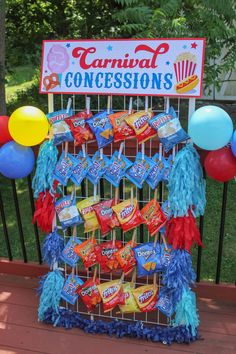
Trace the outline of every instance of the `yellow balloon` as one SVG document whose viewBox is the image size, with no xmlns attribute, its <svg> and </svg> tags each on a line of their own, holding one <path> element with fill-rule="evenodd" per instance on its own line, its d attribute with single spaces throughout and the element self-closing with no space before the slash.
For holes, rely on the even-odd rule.
<svg viewBox="0 0 236 354">
<path fill-rule="evenodd" d="M 14 140 L 16 142 L 22 145 L 27 146 L 32 146 L 40 144 L 46 137 L 48 133 L 49 126 L 48 121 L 45 114 L 39 109 L 35 107 L 31 106 L 24 106 L 15 110 L 10 117 L 8 125 L 9 130 L 10 134 Z"/>
</svg>

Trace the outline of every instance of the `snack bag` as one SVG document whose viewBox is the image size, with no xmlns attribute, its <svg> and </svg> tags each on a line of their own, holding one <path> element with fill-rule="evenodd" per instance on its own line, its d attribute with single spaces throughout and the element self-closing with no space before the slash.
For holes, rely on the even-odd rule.
<svg viewBox="0 0 236 354">
<path fill-rule="evenodd" d="M 166 291 L 166 289 L 162 287 L 161 286 L 157 303 L 157 307 L 162 313 L 168 317 L 172 316 L 174 312 L 174 308 L 172 300 L 172 295 L 171 297 L 170 291 Z"/>
<path fill-rule="evenodd" d="M 125 120 L 126 117 L 127 119 L 129 114 L 128 111 L 124 111 L 122 112 L 117 112 L 110 115 L 109 116 L 110 121 L 113 127 L 114 133 L 114 142 L 124 141 L 124 140 L 128 139 L 133 138 L 136 136 L 134 130 L 129 126 Z"/>
<path fill-rule="evenodd" d="M 82 285 L 83 283 L 83 282 L 77 275 L 73 275 L 71 273 L 65 282 L 61 294 L 61 298 L 73 305 L 74 305 L 78 297 L 78 295 L 76 291 L 78 287 Z"/>
<path fill-rule="evenodd" d="M 132 166 L 132 162 L 122 154 L 121 154 L 119 159 L 119 152 L 115 151 L 111 158 L 107 167 L 105 171 L 104 177 L 105 177 L 107 181 L 117 188 L 118 187 L 119 187 L 120 180 L 125 176 L 125 171 Z"/>
<path fill-rule="evenodd" d="M 113 206 L 112 208 L 116 214 L 119 222 L 123 231 L 126 232 L 134 228 L 143 223 L 144 220 L 143 220 L 142 216 L 138 207 L 137 199 L 135 198 L 134 197 L 133 201 L 130 199 L 124 201 L 118 204 Z"/>
<path fill-rule="evenodd" d="M 76 237 L 71 236 L 69 240 L 63 250 L 60 256 L 61 260 L 73 268 L 75 267 L 79 259 L 79 257 L 74 251 L 75 246 L 81 244 L 81 241 Z"/>
<path fill-rule="evenodd" d="M 87 120 L 87 122 L 90 128 L 94 134 L 96 138 L 98 146 L 99 150 L 100 149 L 111 143 L 113 140 L 113 128 L 109 120 L 109 115 L 106 110 L 103 111 L 98 113 L 93 116 Z M 112 111 L 109 113 L 113 113 Z"/>
<path fill-rule="evenodd" d="M 157 152 L 152 158 L 155 164 L 154 166 L 148 175 L 146 179 L 146 181 L 150 187 L 151 189 L 155 189 L 160 181 L 162 180 L 164 171 L 164 162 L 165 160 L 162 156 L 160 160 L 159 158 L 159 154 Z"/>
<path fill-rule="evenodd" d="M 161 208 L 168 222 L 168 219 L 169 221 L 172 215 L 170 207 L 168 200 L 167 200 L 162 204 Z M 163 226 L 160 230 L 161 233 L 165 233 L 165 226 Z"/>
<path fill-rule="evenodd" d="M 71 175 L 72 171 L 73 165 L 75 161 L 74 157 L 72 155 L 68 153 L 66 157 L 65 155 L 65 152 L 63 151 L 56 165 L 53 173 L 54 179 L 55 179 L 64 186 L 66 186 Z"/>
<path fill-rule="evenodd" d="M 95 230 L 100 228 L 100 226 L 95 212 L 93 208 L 93 205 L 97 204 L 99 201 L 99 196 L 95 196 L 97 197 L 90 197 L 83 200 L 77 203 L 77 207 L 79 210 L 84 220 L 84 230 L 85 234 L 86 232 L 95 231 Z"/>
<path fill-rule="evenodd" d="M 150 312 L 156 309 L 158 289 L 156 285 L 152 284 L 153 285 L 147 285 L 141 286 L 133 290 L 132 292 L 136 302 L 141 312 Z"/>
<path fill-rule="evenodd" d="M 109 164 L 109 160 L 107 156 L 103 155 L 103 157 L 101 160 L 99 151 L 97 151 L 92 158 L 92 164 L 88 169 L 87 177 L 90 182 L 95 185 L 96 184 L 98 183 L 100 179 L 103 175 L 104 174 L 106 169 Z"/>
<path fill-rule="evenodd" d="M 134 283 L 130 282 L 124 282 L 126 283 L 122 284 L 122 290 L 124 294 L 125 304 L 123 305 L 119 305 L 119 308 L 122 313 L 136 313 L 141 311 L 137 305 L 137 304 L 133 295 L 133 291 L 135 286 Z"/>
<path fill-rule="evenodd" d="M 58 199 L 55 203 L 55 210 L 61 223 L 62 228 L 65 229 L 68 227 L 71 227 L 75 225 L 83 223 L 83 222 L 76 207 L 75 197 L 71 199 L 71 196 L 65 196 L 65 197 Z"/>
<path fill-rule="evenodd" d="M 64 142 L 70 142 L 74 141 L 74 138 L 72 134 L 68 125 L 67 125 L 65 121 L 57 121 L 51 126 L 49 134 L 52 136 L 53 136 L 53 143 L 54 145 L 58 145 Z"/>
<path fill-rule="evenodd" d="M 84 158 L 82 150 L 81 150 L 73 161 L 72 173 L 70 179 L 71 177 L 72 182 L 78 186 L 80 186 L 81 183 L 86 176 L 90 167 L 92 166 L 92 163 L 90 158 L 87 154 Z"/>
<path fill-rule="evenodd" d="M 119 265 L 124 273 L 126 275 L 130 273 L 133 269 L 136 264 L 136 260 L 134 256 L 133 246 L 134 247 L 137 245 L 136 242 L 132 241 L 132 240 L 125 244 L 125 246 L 121 248 L 115 253 L 115 257 L 119 264 Z"/>
<path fill-rule="evenodd" d="M 92 278 L 90 279 L 89 279 L 81 286 L 77 289 L 77 294 L 79 295 L 83 302 L 89 312 L 93 311 L 93 310 L 96 306 L 98 304 L 101 302 L 101 297 L 100 295 L 97 287 L 100 283 L 99 279 L 97 277 L 95 280 Z"/>
<path fill-rule="evenodd" d="M 102 243 L 101 244 L 96 246 L 95 251 L 96 251 L 97 259 L 101 267 L 101 271 L 104 272 L 112 272 L 110 271 L 115 270 L 118 268 L 119 264 L 115 256 L 115 254 L 122 246 L 122 242 L 117 240 L 113 241 L 112 239 L 111 241 L 107 241 Z"/>
<path fill-rule="evenodd" d="M 155 165 L 154 161 L 150 158 L 144 155 L 144 157 L 142 160 L 142 153 L 138 152 L 136 156 L 135 162 L 133 163 L 132 167 L 127 170 L 125 174 L 127 178 L 139 188 L 141 189 L 144 182 L 151 171 Z"/>
<path fill-rule="evenodd" d="M 61 110 L 57 111 L 46 114 L 46 116 L 50 125 L 52 125 L 57 122 L 63 121 L 67 118 L 72 116 L 73 114 L 73 110 L 71 109 L 67 112 L 66 108 Z"/>
<path fill-rule="evenodd" d="M 138 143 L 142 143 L 156 136 L 157 134 L 155 130 L 149 125 L 149 121 L 153 116 L 152 110 L 148 110 L 148 112 L 142 111 L 137 112 L 130 115 L 125 118 L 125 120 L 129 126 L 133 129 L 136 135 L 138 142 Z"/>
<path fill-rule="evenodd" d="M 166 161 L 166 159 L 163 159 L 164 165 L 163 177 L 162 178 L 164 182 L 168 183 L 169 179 L 169 175 L 170 175 L 173 164 L 173 157 L 171 154 Z"/>
<path fill-rule="evenodd" d="M 162 271 L 163 267 L 162 268 L 161 256 L 162 248 L 158 242 L 156 242 L 156 246 L 155 247 L 153 242 L 149 242 L 149 243 L 142 244 L 137 246 L 133 249 L 135 257 L 137 264 L 137 270 L 138 276 L 144 276 L 152 274 L 157 272 Z"/>
<path fill-rule="evenodd" d="M 74 251 L 82 260 L 85 267 L 87 269 L 98 263 L 97 258 L 95 251 L 95 247 L 97 244 L 96 240 L 93 236 L 92 238 L 90 238 L 80 244 L 75 246 Z"/>
<path fill-rule="evenodd" d="M 76 114 L 67 119 L 66 118 L 66 122 L 70 128 L 75 140 L 75 145 L 81 145 L 85 143 L 94 139 L 94 135 L 86 122 L 88 118 L 92 117 L 92 113 L 87 114 L 86 110 L 79 112 Z"/>
<path fill-rule="evenodd" d="M 159 114 L 153 117 L 149 122 L 152 127 L 153 128 L 158 132 L 158 136 L 161 143 L 163 144 L 165 152 L 167 152 L 179 143 L 188 139 L 189 139 L 189 137 L 185 131 L 184 131 L 176 114 L 173 107 L 170 107 L 168 112 Z"/>
<path fill-rule="evenodd" d="M 162 210 L 158 202 L 154 199 L 152 199 L 149 203 L 145 205 L 141 212 L 142 215 L 145 223 L 151 236 L 154 236 L 165 223 L 166 223 L 167 219 Z"/>
<path fill-rule="evenodd" d="M 102 236 L 104 236 L 111 231 L 114 227 L 118 227 L 119 226 L 119 222 L 112 208 L 115 202 L 114 199 L 110 199 L 99 203 L 95 205 L 93 205 L 93 210 L 95 211 L 98 222 L 100 226 Z"/>
<path fill-rule="evenodd" d="M 124 295 L 122 289 L 122 283 L 120 279 L 116 279 L 118 280 L 115 280 L 98 285 L 98 289 L 102 299 L 103 304 L 103 308 L 105 313 L 112 310 L 118 305 L 123 305 L 125 304 Z"/>
</svg>

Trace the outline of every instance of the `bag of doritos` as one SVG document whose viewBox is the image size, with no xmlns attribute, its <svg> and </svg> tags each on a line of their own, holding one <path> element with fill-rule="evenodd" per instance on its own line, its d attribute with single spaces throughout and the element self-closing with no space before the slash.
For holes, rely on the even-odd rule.
<svg viewBox="0 0 236 354">
<path fill-rule="evenodd" d="M 74 252 L 78 254 L 78 255 L 82 260 L 85 267 L 87 269 L 98 263 L 96 254 L 95 250 L 95 246 L 97 245 L 96 239 L 93 237 L 92 237 L 78 245 L 75 246 L 74 251 Z"/>
<path fill-rule="evenodd" d="M 152 158 L 155 164 L 154 166 L 148 175 L 146 179 L 146 181 L 151 188 L 151 189 L 155 189 L 160 181 L 162 180 L 164 171 L 164 161 L 165 159 L 163 157 L 159 158 L 159 154 L 157 152 Z"/>
<path fill-rule="evenodd" d="M 156 284 L 149 284 L 151 285 L 147 285 L 141 286 L 133 290 L 132 292 L 136 302 L 141 312 L 150 312 L 155 310 L 156 308 L 157 300 L 158 288 Z"/>
<path fill-rule="evenodd" d="M 82 151 L 80 151 L 77 156 L 73 159 L 73 164 L 71 176 L 70 179 L 71 177 L 72 182 L 78 186 L 80 186 L 81 183 L 86 176 L 90 167 L 92 166 L 92 163 L 90 158 L 88 155 L 84 156 Z"/>
<path fill-rule="evenodd" d="M 73 305 L 74 305 L 78 297 L 78 295 L 76 291 L 80 285 L 81 286 L 84 282 L 76 275 L 74 275 L 70 274 L 66 281 L 64 285 L 61 293 L 61 297 L 66 301 Z"/>
<path fill-rule="evenodd" d="M 115 254 L 122 246 L 122 242 L 117 240 L 110 240 L 112 241 L 107 241 L 100 244 L 95 247 L 96 255 L 97 255 L 97 259 L 99 263 L 101 268 L 100 268 L 102 272 L 110 272 L 118 269 L 119 264 L 115 256 Z"/>
<path fill-rule="evenodd" d="M 143 218 L 138 207 L 137 199 L 133 197 L 133 201 L 130 199 L 124 201 L 118 204 L 113 206 L 112 208 L 116 214 L 119 222 L 123 231 L 126 232 L 136 227 L 144 222 Z"/>
<path fill-rule="evenodd" d="M 98 285 L 100 285 L 100 281 L 97 277 L 96 279 L 92 278 L 90 279 L 88 279 L 83 285 L 78 288 L 77 293 L 79 295 L 83 302 L 89 312 L 93 311 L 93 310 L 101 301 L 101 297 L 98 290 Z"/>
<path fill-rule="evenodd" d="M 125 175 L 126 170 L 132 166 L 132 162 L 122 154 L 121 154 L 119 158 L 119 154 L 118 151 L 115 151 L 111 158 L 105 171 L 104 177 L 113 185 L 117 188 L 119 185 L 120 181 Z"/>
<path fill-rule="evenodd" d="M 118 305 L 124 305 L 125 303 L 124 295 L 122 289 L 122 282 L 120 279 L 116 279 L 118 280 L 115 280 L 98 285 L 98 289 L 102 299 L 103 304 L 103 308 L 105 313 L 112 310 Z"/>
<path fill-rule="evenodd" d="M 153 116 L 152 110 L 148 110 L 148 112 L 144 111 L 140 111 L 127 116 L 125 120 L 129 126 L 133 129 L 136 135 L 138 142 L 138 143 L 142 143 L 156 136 L 157 132 L 149 125 L 149 121 Z"/>
<path fill-rule="evenodd" d="M 99 182 L 100 178 L 104 175 L 105 171 L 109 164 L 109 160 L 107 156 L 104 155 L 101 159 L 99 151 L 97 151 L 92 158 L 92 164 L 88 169 L 87 176 L 86 176 L 89 181 L 94 185 L 95 185 Z"/>
<path fill-rule="evenodd" d="M 100 228 L 100 226 L 95 212 L 93 208 L 93 206 L 99 202 L 99 196 L 94 196 L 96 197 L 90 197 L 83 200 L 79 202 L 77 202 L 77 207 L 81 214 L 84 220 L 84 231 L 85 233 L 89 232 L 94 231 Z"/>
<path fill-rule="evenodd" d="M 122 112 L 117 112 L 110 115 L 109 116 L 110 121 L 113 127 L 114 133 L 114 142 L 124 141 L 124 140 L 128 139 L 133 138 L 136 136 L 134 130 L 129 126 L 125 120 L 126 117 L 127 119 L 129 114 L 128 111 L 124 111 Z"/>
<path fill-rule="evenodd" d="M 75 198 L 71 198 L 71 196 L 65 196 L 65 197 L 58 199 L 55 203 L 55 210 L 58 216 L 60 222 L 63 229 L 65 229 L 69 227 L 83 223 L 83 221 L 79 214 L 78 209 L 77 211 L 76 205 Z"/>
<path fill-rule="evenodd" d="M 148 242 L 150 243 L 141 244 L 133 248 L 134 253 L 137 265 L 137 270 L 138 276 L 144 276 L 152 274 L 159 272 L 163 270 L 162 261 L 161 262 L 162 251 L 163 251 L 161 246 L 157 241 L 155 245 L 154 242 Z"/>
<path fill-rule="evenodd" d="M 95 205 L 93 205 L 93 208 L 96 214 L 96 216 L 100 226 L 102 236 L 104 236 L 111 231 L 114 227 L 118 227 L 119 226 L 119 222 L 112 208 L 112 207 L 115 203 L 115 199 L 111 199 L 99 203 Z"/>
<path fill-rule="evenodd" d="M 158 202 L 154 199 L 152 199 L 149 203 L 145 205 L 141 212 L 142 215 L 145 223 L 151 236 L 153 236 L 158 232 L 161 227 L 163 227 L 167 220 L 167 219 L 162 210 Z"/>
<path fill-rule="evenodd" d="M 94 134 L 98 145 L 98 149 L 100 149 L 111 143 L 113 140 L 113 128 L 111 124 L 109 119 L 109 115 L 106 110 L 103 111 L 98 113 L 93 116 L 87 120 L 87 122 L 90 128 Z M 113 113 L 111 110 L 110 114 Z"/>
<path fill-rule="evenodd" d="M 92 117 L 92 113 L 91 112 L 87 113 L 86 109 L 85 111 L 78 112 L 78 113 L 66 119 L 66 122 L 69 126 L 74 137 L 75 141 L 75 145 L 81 145 L 85 143 L 94 139 L 95 139 L 94 135 L 86 122 L 88 118 Z"/>
<path fill-rule="evenodd" d="M 125 174 L 127 178 L 139 188 L 141 189 L 144 182 L 151 171 L 155 165 L 154 161 L 150 158 L 144 155 L 142 158 L 142 152 L 138 152 L 136 156 L 135 162 L 133 164 L 126 172 Z"/>
</svg>

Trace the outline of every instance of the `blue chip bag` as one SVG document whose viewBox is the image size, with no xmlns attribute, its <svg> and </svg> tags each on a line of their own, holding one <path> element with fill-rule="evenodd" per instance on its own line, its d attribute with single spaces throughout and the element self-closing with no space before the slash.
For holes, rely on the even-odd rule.
<svg viewBox="0 0 236 354">
<path fill-rule="evenodd" d="M 164 170 L 162 179 L 164 182 L 168 183 L 169 179 L 169 178 L 173 164 L 173 157 L 171 154 L 167 159 L 163 158 L 164 166 Z"/>
<path fill-rule="evenodd" d="M 69 142 L 74 140 L 73 136 L 71 132 L 70 128 L 65 121 L 65 119 L 72 116 L 73 115 L 73 111 L 71 108 L 67 113 L 67 110 L 63 109 L 61 110 L 49 113 L 46 116 L 50 125 L 51 125 L 50 134 L 54 135 L 53 136 L 53 143 L 54 145 L 58 145 L 62 143 L 67 141 Z"/>
<path fill-rule="evenodd" d="M 86 123 L 87 123 L 94 134 L 96 138 L 98 146 L 99 149 L 104 147 L 112 142 L 114 133 L 113 132 L 113 127 L 109 119 L 109 115 L 113 113 L 112 111 L 108 114 L 106 110 L 100 112 L 88 119 L 87 119 Z"/>
<path fill-rule="evenodd" d="M 157 152 L 152 158 L 155 164 L 151 171 L 148 175 L 146 179 L 146 181 L 150 187 L 151 189 L 155 189 L 160 181 L 162 180 L 164 171 L 164 159 L 162 156 L 160 160 L 159 158 L 159 154 Z"/>
<path fill-rule="evenodd" d="M 154 248 L 154 242 L 150 242 L 148 243 L 142 244 L 137 246 L 133 248 L 134 253 L 137 264 L 137 270 L 138 276 L 144 276 L 152 274 L 163 270 L 163 266 L 161 260 L 161 254 L 163 251 L 163 247 L 157 242 L 156 241 L 156 246 Z"/>
<path fill-rule="evenodd" d="M 75 225 L 83 223 L 83 221 L 77 209 L 76 204 L 75 198 L 71 199 L 71 196 L 65 196 L 65 197 L 58 199 L 55 203 L 55 209 L 62 227 L 64 229 L 68 228 L 66 227 L 71 227 Z"/>
<path fill-rule="evenodd" d="M 132 166 L 132 162 L 122 154 L 121 154 L 119 159 L 119 152 L 115 151 L 110 160 L 109 163 L 108 167 L 106 169 L 104 176 L 113 186 L 118 187 L 121 179 L 125 176 L 125 171 Z"/>
<path fill-rule="evenodd" d="M 176 114 L 173 107 L 170 107 L 168 112 L 166 113 L 162 113 L 155 116 L 150 120 L 149 119 L 149 123 L 156 131 L 157 129 L 159 139 L 162 144 L 163 144 L 165 152 L 167 152 L 171 149 L 177 144 L 188 139 L 189 139 L 189 137 L 185 131 L 184 131 Z"/>
<path fill-rule="evenodd" d="M 142 159 L 142 153 L 138 152 L 136 156 L 135 162 L 133 164 L 126 172 L 125 174 L 127 178 L 139 188 L 141 189 L 144 182 L 151 171 L 155 165 L 155 162 L 150 158 L 144 155 L 144 159 Z"/>
<path fill-rule="evenodd" d="M 53 175 L 55 179 L 63 185 L 66 186 L 71 175 L 74 162 L 75 158 L 70 154 L 68 152 L 67 156 L 65 156 L 65 152 L 63 151 L 55 167 Z"/>
<path fill-rule="evenodd" d="M 70 179 L 72 180 L 72 182 L 78 186 L 80 186 L 81 183 L 86 176 L 90 167 L 92 166 L 92 163 L 90 157 L 87 155 L 84 156 L 82 151 L 80 151 L 73 161 L 74 161 L 73 165 L 72 172 Z"/>
<path fill-rule="evenodd" d="M 172 216 L 171 210 L 169 204 L 168 200 L 167 200 L 162 204 L 161 208 L 164 214 L 167 218 L 167 221 L 170 220 L 170 219 Z M 161 233 L 165 233 L 165 226 L 164 226 L 159 230 L 160 232 Z"/>
<path fill-rule="evenodd" d="M 161 288 L 158 295 L 157 307 L 162 313 L 168 317 L 172 316 L 174 312 L 174 308 L 172 299 L 172 295 L 170 289 L 166 289 L 165 287 L 161 287 Z"/>
<path fill-rule="evenodd" d="M 55 123 L 60 121 L 64 121 L 67 118 L 72 116 L 73 114 L 73 110 L 71 109 L 67 112 L 66 108 L 61 110 L 57 111 L 46 114 L 46 116 L 50 125 L 51 125 Z"/>
<path fill-rule="evenodd" d="M 71 236 L 69 240 L 63 250 L 60 256 L 61 260 L 63 261 L 70 266 L 74 268 L 80 258 L 77 253 L 74 252 L 74 250 L 75 246 L 81 244 L 82 242 L 76 237 Z"/>
<path fill-rule="evenodd" d="M 103 157 L 101 160 L 99 151 L 97 151 L 92 158 L 92 164 L 88 169 L 87 177 L 90 182 L 95 185 L 99 182 L 100 178 L 102 177 L 105 172 L 106 169 L 109 164 L 109 160 L 107 156 L 103 155 Z"/>
<path fill-rule="evenodd" d="M 76 275 L 73 275 L 71 273 L 65 282 L 61 293 L 61 298 L 73 305 L 74 305 L 78 297 L 78 295 L 76 292 L 79 286 L 83 285 L 84 282 Z"/>
</svg>

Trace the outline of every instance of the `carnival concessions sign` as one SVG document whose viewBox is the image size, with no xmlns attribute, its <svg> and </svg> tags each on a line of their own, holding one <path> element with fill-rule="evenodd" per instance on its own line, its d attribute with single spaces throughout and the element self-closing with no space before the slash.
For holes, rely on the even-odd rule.
<svg viewBox="0 0 236 354">
<path fill-rule="evenodd" d="M 127 95 L 172 96 L 193 97 L 200 97 L 202 93 L 202 81 L 203 75 L 205 38 L 176 38 L 174 39 L 135 39 L 87 40 L 44 40 L 43 45 L 43 50 L 41 70 L 40 93 L 47 93 L 102 94 Z"/>
</svg>

